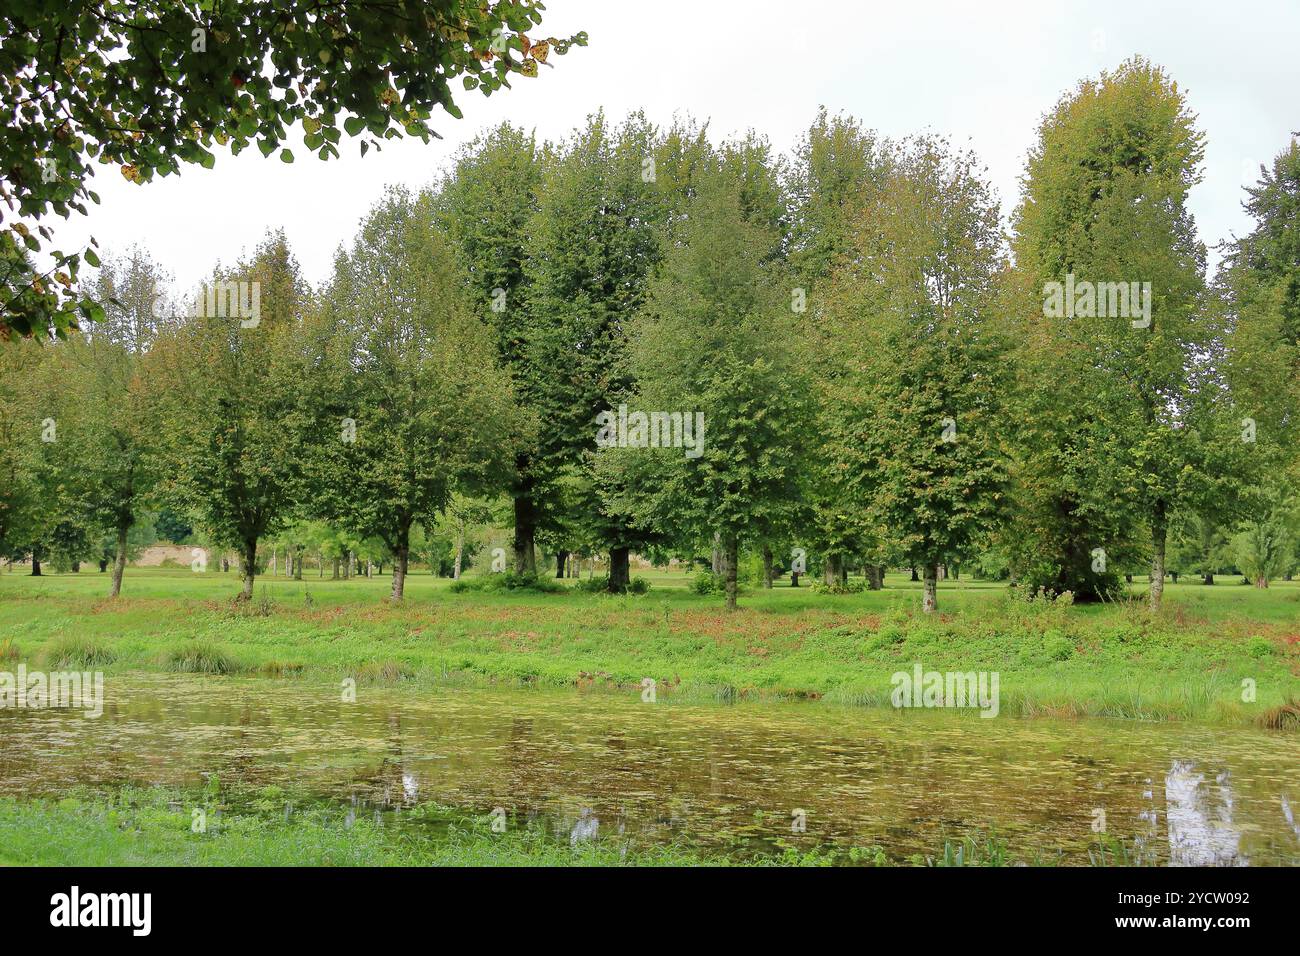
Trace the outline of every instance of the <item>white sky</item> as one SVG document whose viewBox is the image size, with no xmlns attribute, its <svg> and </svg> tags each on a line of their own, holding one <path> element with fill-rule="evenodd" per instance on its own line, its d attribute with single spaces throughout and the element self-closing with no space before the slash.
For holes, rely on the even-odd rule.
<svg viewBox="0 0 1300 956">
<path fill-rule="evenodd" d="M 87 217 L 55 222 L 57 245 L 67 251 L 93 233 L 109 252 L 139 242 L 186 287 L 202 280 L 217 261 L 232 262 L 272 228 L 283 227 L 308 279 L 315 284 L 327 278 L 334 249 L 351 239 L 359 221 L 388 183 L 424 186 L 444 167 L 458 144 L 504 119 L 557 139 L 601 106 L 614 119 L 637 107 L 663 125 L 679 110 L 710 121 L 714 138 L 751 128 L 767 134 L 776 149 L 787 152 L 821 105 L 858 116 L 866 126 L 895 137 L 921 131 L 944 133 L 981 154 L 1008 214 L 1016 203 L 1018 177 L 1041 115 L 1080 80 L 1139 52 L 1165 67 L 1187 93 L 1208 141 L 1203 181 L 1190 202 L 1203 240 L 1211 244 L 1246 227 L 1241 188 L 1300 130 L 1300 4 L 1292 0 L 1167 0 L 896 2 L 723 0 L 550 0 L 541 34 L 563 36 L 585 28 L 591 45 L 551 59 L 556 67 L 485 100 L 478 92 L 458 92 L 464 120 L 445 117 L 433 124 L 445 138 L 426 146 L 417 140 L 393 141 L 360 160 L 356 143 L 343 134 L 342 159 L 323 163 L 299 146 L 291 166 L 251 148 L 238 158 L 219 150 L 214 170 L 186 166 L 182 174 L 141 186 L 128 183 L 111 167 L 100 167 L 91 185 L 103 198 Z"/>
</svg>

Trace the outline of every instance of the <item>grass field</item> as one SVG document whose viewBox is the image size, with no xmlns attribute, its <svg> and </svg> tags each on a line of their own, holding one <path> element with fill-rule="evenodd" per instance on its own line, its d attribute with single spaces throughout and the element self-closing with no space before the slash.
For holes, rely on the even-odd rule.
<svg viewBox="0 0 1300 956">
<path fill-rule="evenodd" d="M 89 571 L 35 578 L 19 573 L 0 573 L 0 667 L 19 661 L 49 669 L 152 669 L 389 681 L 576 685 L 632 694 L 646 676 L 657 680 L 661 699 L 815 698 L 860 705 L 888 705 L 892 674 L 921 662 L 926 669 L 1000 672 L 1003 714 L 1246 721 L 1288 718 L 1279 708 L 1300 694 L 1300 584 L 1283 581 L 1264 591 L 1225 578 L 1213 587 L 1188 582 L 1167 585 L 1164 611 L 1152 616 L 1140 602 L 1073 607 L 1011 600 L 1002 584 L 966 580 L 941 583 L 938 616 L 921 615 L 919 585 L 892 574 L 884 591 L 822 596 L 807 588 L 748 589 L 736 614 L 726 614 L 720 597 L 693 594 L 685 576 L 651 571 L 649 594 L 620 596 L 581 593 L 489 592 L 453 593 L 447 581 L 416 573 L 408 580 L 405 604 L 390 605 L 386 578 L 338 581 L 263 576 L 251 606 L 231 602 L 239 584 L 234 573 L 129 568 L 122 600 L 106 600 L 107 576 Z M 1255 681 L 1256 701 L 1243 700 L 1243 680 Z"/>
</svg>

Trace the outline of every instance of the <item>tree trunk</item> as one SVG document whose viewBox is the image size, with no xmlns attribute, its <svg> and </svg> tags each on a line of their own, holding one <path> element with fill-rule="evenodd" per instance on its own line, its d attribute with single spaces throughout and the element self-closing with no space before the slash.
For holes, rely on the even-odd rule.
<svg viewBox="0 0 1300 956">
<path fill-rule="evenodd" d="M 336 556 L 332 560 L 332 580 L 338 580 L 340 577 L 340 558 Z"/>
<path fill-rule="evenodd" d="M 1254 585 L 1257 588 L 1265 589 L 1269 587 L 1269 580 L 1267 576 L 1263 574 L 1255 576 Z"/>
<path fill-rule="evenodd" d="M 536 524 L 536 512 L 535 505 L 530 493 L 525 492 L 514 499 L 515 529 L 513 543 L 514 570 L 517 575 L 535 577 L 536 573 L 535 540 Z"/>
<path fill-rule="evenodd" d="M 958 565 L 954 564 L 951 567 L 951 576 L 953 580 L 959 580 L 959 569 Z"/>
<path fill-rule="evenodd" d="M 110 590 L 110 597 L 115 598 L 119 596 L 127 557 L 127 542 L 129 526 L 118 526 L 117 533 L 116 550 Z"/>
<path fill-rule="evenodd" d="M 910 571 L 910 579 L 912 582 L 916 582 L 920 580 L 918 574 L 916 566 L 911 566 Z"/>
<path fill-rule="evenodd" d="M 726 601 L 727 611 L 733 611 L 737 610 L 737 576 L 738 554 L 738 539 L 730 535 L 725 543 L 723 558 L 725 581 Z"/>
<path fill-rule="evenodd" d="M 773 576 L 774 572 L 773 565 L 773 554 L 770 546 L 765 545 L 763 551 L 764 575 L 764 589 L 773 589 Z"/>
<path fill-rule="evenodd" d="M 79 573 L 80 565 L 80 561 L 75 561 L 75 560 L 71 562 L 71 572 L 75 574 L 75 573 Z"/>
<path fill-rule="evenodd" d="M 1153 553 L 1150 586 L 1150 610 L 1155 611 L 1160 610 L 1163 595 L 1167 537 L 1167 525 L 1164 505 L 1157 506 L 1155 518 L 1152 525 L 1152 533 Z"/>
<path fill-rule="evenodd" d="M 1203 575 L 1202 581 L 1204 585 L 1208 585 L 1210 586 L 1214 585 L 1214 577 L 1213 572 L 1208 572 Z"/>
<path fill-rule="evenodd" d="M 101 559 L 98 561 L 99 569 L 100 573 L 105 573 L 107 569 L 108 563 L 107 559 Z"/>
<path fill-rule="evenodd" d="M 455 544 L 455 552 L 453 570 L 453 580 L 460 580 L 462 571 L 464 544 L 464 536 L 463 531 L 458 531 Z"/>
<path fill-rule="evenodd" d="M 241 556 L 241 568 L 242 588 L 239 600 L 251 601 L 253 594 L 253 590 L 256 572 L 255 566 L 257 549 L 257 539 L 253 538 L 244 541 Z"/>
<path fill-rule="evenodd" d="M 305 553 L 305 547 L 299 546 L 294 553 L 293 562 L 293 578 L 300 581 L 303 579 L 302 569 Z"/>
<path fill-rule="evenodd" d="M 222 569 L 223 573 L 228 572 L 229 570 L 229 561 L 228 557 L 223 556 L 222 561 Z"/>
<path fill-rule="evenodd" d="M 40 553 L 34 549 L 32 553 L 31 568 L 30 576 L 43 576 Z"/>
<path fill-rule="evenodd" d="M 937 608 L 937 581 L 938 571 L 936 563 L 931 562 L 926 564 L 924 568 L 924 583 L 923 612 L 932 614 Z"/>
<path fill-rule="evenodd" d="M 838 580 L 838 558 L 832 554 L 827 554 L 824 560 L 823 567 L 823 581 L 826 586 L 834 586 Z"/>
<path fill-rule="evenodd" d="M 629 557 L 630 548 L 624 547 L 610 549 L 610 568 L 608 584 L 608 592 L 613 593 L 622 593 L 626 591 L 630 582 Z"/>
<path fill-rule="evenodd" d="M 711 569 L 714 576 L 723 572 L 723 559 L 720 544 L 720 533 L 715 533 L 713 541 L 711 560 Z"/>
<path fill-rule="evenodd" d="M 570 552 L 566 550 L 558 550 L 556 556 L 556 579 L 564 579 L 565 573 L 567 561 Z"/>
<path fill-rule="evenodd" d="M 868 565 L 867 572 L 870 590 L 883 590 L 883 585 L 884 567 L 879 565 Z"/>
<path fill-rule="evenodd" d="M 393 601 L 401 601 L 404 596 L 404 584 L 408 569 L 410 522 L 406 521 L 398 530 L 397 545 L 394 551 L 393 578 L 391 597 Z"/>
</svg>

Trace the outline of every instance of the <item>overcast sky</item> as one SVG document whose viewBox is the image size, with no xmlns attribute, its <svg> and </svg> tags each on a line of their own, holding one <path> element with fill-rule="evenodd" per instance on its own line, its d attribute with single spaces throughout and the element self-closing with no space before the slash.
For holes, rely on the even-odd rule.
<svg viewBox="0 0 1300 956">
<path fill-rule="evenodd" d="M 458 94 L 465 119 L 435 118 L 441 141 L 396 140 L 360 159 L 345 133 L 341 159 L 324 163 L 299 148 L 292 166 L 250 149 L 238 158 L 218 150 L 215 169 L 187 166 L 182 174 L 141 186 L 128 183 L 113 169 L 101 166 L 92 184 L 103 200 L 87 217 L 59 224 L 56 235 L 63 249 L 92 234 L 111 252 L 139 242 L 186 286 L 199 282 L 219 260 L 231 264 L 270 228 L 283 227 L 309 281 L 325 280 L 335 248 L 350 239 L 365 212 L 389 183 L 423 187 L 443 169 L 459 144 L 504 119 L 536 130 L 542 138 L 560 138 L 598 107 L 615 119 L 638 107 L 663 125 L 678 111 L 709 119 L 715 138 L 754 127 L 787 152 L 822 104 L 890 137 L 925 131 L 947 134 L 981 154 L 1008 214 L 1016 202 L 1018 177 L 1041 115 L 1080 80 L 1139 52 L 1165 67 L 1186 93 L 1208 139 L 1203 183 L 1192 192 L 1191 205 L 1203 240 L 1210 244 L 1246 228 L 1241 189 L 1300 129 L 1300 4 L 1293 0 L 1147 2 L 1143 0 L 987 2 L 852 2 L 829 0 L 550 0 L 541 34 L 563 36 L 586 29 L 591 45 L 551 60 L 557 66 L 486 99 L 476 92 Z"/>
</svg>

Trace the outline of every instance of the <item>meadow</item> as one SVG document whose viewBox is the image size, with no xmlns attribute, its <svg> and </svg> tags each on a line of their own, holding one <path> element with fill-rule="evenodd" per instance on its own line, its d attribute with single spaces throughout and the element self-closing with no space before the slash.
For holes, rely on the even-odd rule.
<svg viewBox="0 0 1300 956">
<path fill-rule="evenodd" d="M 105 599 L 106 576 L 84 570 L 78 574 L 0 574 L 0 660 L 56 669 L 151 670 L 388 682 L 580 687 L 632 695 L 649 676 L 665 701 L 807 699 L 854 705 L 889 706 L 892 674 L 921 662 L 926 669 L 1000 672 L 1003 714 L 1112 717 L 1294 725 L 1300 688 L 1300 582 L 1281 582 L 1260 590 L 1227 577 L 1208 587 L 1193 579 L 1167 585 L 1165 610 L 1152 615 L 1139 600 L 1145 581 L 1134 578 L 1132 602 L 1072 606 L 1017 598 L 1004 584 L 967 580 L 941 582 L 939 615 L 922 615 L 920 586 L 903 574 L 889 574 L 884 590 L 838 595 L 816 593 L 809 587 L 748 588 L 737 613 L 726 613 L 719 596 L 693 594 L 686 574 L 651 571 L 648 593 L 616 596 L 581 591 L 565 580 L 563 593 L 452 589 L 450 581 L 416 573 L 409 578 L 405 603 L 390 603 L 387 578 L 315 579 L 259 578 L 253 602 L 234 602 L 239 580 L 233 573 L 131 568 L 120 600 Z"/>
</svg>

